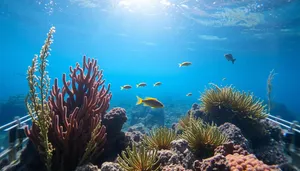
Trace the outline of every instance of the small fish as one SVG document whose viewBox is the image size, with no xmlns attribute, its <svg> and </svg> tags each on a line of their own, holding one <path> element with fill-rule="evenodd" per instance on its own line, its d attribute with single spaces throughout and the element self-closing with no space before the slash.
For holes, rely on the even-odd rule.
<svg viewBox="0 0 300 171">
<path fill-rule="evenodd" d="M 136 85 L 137 89 L 139 87 L 143 87 L 147 86 L 147 84 L 143 82 Z"/>
<path fill-rule="evenodd" d="M 223 81 L 225 81 L 227 78 L 224 77 L 222 80 Z"/>
<path fill-rule="evenodd" d="M 232 62 L 233 65 L 236 59 L 233 58 L 232 54 L 226 54 L 224 55 L 227 60 Z"/>
<path fill-rule="evenodd" d="M 181 62 L 183 63 L 179 64 L 179 67 L 186 66 L 188 66 L 192 64 L 191 62 Z"/>
<path fill-rule="evenodd" d="M 189 93 L 185 96 L 192 96 L 192 93 Z"/>
<path fill-rule="evenodd" d="M 152 86 L 160 86 L 162 83 L 161 82 L 157 82 Z"/>
<path fill-rule="evenodd" d="M 163 108 L 164 106 L 160 101 L 155 98 L 151 97 L 147 97 L 144 99 L 143 99 L 138 96 L 135 97 L 137 97 L 137 101 L 136 105 L 139 105 L 143 103 L 145 107 L 146 106 L 150 106 L 152 108 Z"/>
<path fill-rule="evenodd" d="M 125 89 L 128 90 L 126 89 L 131 89 L 133 87 L 130 85 L 123 85 L 125 86 L 121 86 L 121 90 Z"/>
</svg>

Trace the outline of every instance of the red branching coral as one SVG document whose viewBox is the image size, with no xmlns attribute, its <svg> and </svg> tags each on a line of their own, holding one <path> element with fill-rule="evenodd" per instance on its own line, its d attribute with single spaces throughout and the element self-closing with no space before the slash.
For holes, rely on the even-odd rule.
<svg viewBox="0 0 300 171">
<path fill-rule="evenodd" d="M 63 170 L 65 171 L 74 170 L 78 164 L 87 158 L 100 154 L 103 149 L 104 144 L 106 140 L 105 126 L 99 126 L 102 117 L 109 107 L 109 103 L 112 96 L 109 92 L 110 86 L 109 84 L 107 90 L 104 86 L 104 80 L 102 80 L 102 72 L 97 65 L 97 60 L 91 59 L 86 60 L 85 55 L 83 58 L 83 64 L 82 69 L 78 63 L 77 63 L 75 68 L 70 67 L 70 75 L 71 81 L 66 81 L 66 74 L 63 74 L 63 89 L 59 88 L 57 79 L 55 79 L 48 102 L 52 122 L 49 129 L 49 140 L 55 149 L 54 153 L 52 166 L 53 170 Z M 39 142 L 36 137 L 38 131 L 39 131 L 37 126 L 33 124 L 32 129 L 26 131 L 28 137 L 39 147 Z M 91 148 L 90 154 L 86 154 L 87 148 Z"/>
<path fill-rule="evenodd" d="M 230 154 L 226 156 L 226 158 L 229 164 L 230 168 L 230 170 L 235 171 L 280 171 L 280 169 L 276 166 L 270 166 L 265 164 L 261 161 L 257 159 L 254 155 L 250 154 L 245 156 L 246 155 L 232 154 L 234 155 Z"/>
</svg>

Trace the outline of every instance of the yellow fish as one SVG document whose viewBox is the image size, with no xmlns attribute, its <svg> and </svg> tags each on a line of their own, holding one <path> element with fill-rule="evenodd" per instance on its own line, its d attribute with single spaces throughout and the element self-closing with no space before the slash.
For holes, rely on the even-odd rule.
<svg viewBox="0 0 300 171">
<path fill-rule="evenodd" d="M 143 87 L 147 86 L 147 84 L 143 82 L 136 85 L 137 89 L 139 87 Z"/>
<path fill-rule="evenodd" d="M 133 87 L 130 85 L 123 85 L 125 86 L 121 86 L 121 90 L 125 89 L 128 90 L 126 89 L 131 89 Z"/>
<path fill-rule="evenodd" d="M 179 64 L 179 67 L 186 66 L 188 66 L 192 64 L 191 62 L 181 62 L 183 63 Z"/>
<path fill-rule="evenodd" d="M 152 86 L 160 86 L 162 83 L 161 82 L 157 82 Z"/>
<path fill-rule="evenodd" d="M 160 101 L 155 98 L 151 97 L 147 97 L 144 99 L 143 99 L 138 96 L 135 97 L 137 97 L 137 101 L 136 105 L 139 105 L 143 103 L 145 107 L 146 106 L 150 106 L 152 108 L 163 108 L 164 106 Z"/>
<path fill-rule="evenodd" d="M 189 93 L 185 96 L 192 96 L 192 93 Z"/>
</svg>

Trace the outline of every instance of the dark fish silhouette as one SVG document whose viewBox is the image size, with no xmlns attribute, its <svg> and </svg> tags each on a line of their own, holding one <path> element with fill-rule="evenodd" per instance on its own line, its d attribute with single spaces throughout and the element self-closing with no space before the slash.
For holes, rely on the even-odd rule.
<svg viewBox="0 0 300 171">
<path fill-rule="evenodd" d="M 232 62 L 233 65 L 236 59 L 233 58 L 232 54 L 226 54 L 224 55 L 227 60 Z"/>
</svg>

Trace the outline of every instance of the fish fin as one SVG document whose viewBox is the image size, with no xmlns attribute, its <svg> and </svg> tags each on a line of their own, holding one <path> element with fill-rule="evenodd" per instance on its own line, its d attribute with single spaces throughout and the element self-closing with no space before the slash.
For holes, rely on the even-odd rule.
<svg viewBox="0 0 300 171">
<path fill-rule="evenodd" d="M 179 63 L 179 67 L 182 67 L 182 64 Z"/>
<path fill-rule="evenodd" d="M 234 63 L 236 60 L 237 59 L 233 59 L 232 62 L 233 65 Z"/>
<path fill-rule="evenodd" d="M 123 88 L 125 87 L 121 86 L 121 90 L 125 89 Z"/>
<path fill-rule="evenodd" d="M 144 103 L 143 102 L 143 106 L 150 106 L 148 104 Z"/>
<path fill-rule="evenodd" d="M 146 100 L 158 100 L 156 98 L 150 97 L 145 97 Z"/>
<path fill-rule="evenodd" d="M 136 105 L 138 105 L 142 103 L 143 101 L 143 99 L 138 96 L 137 97 L 136 95 L 137 99 Z"/>
</svg>

